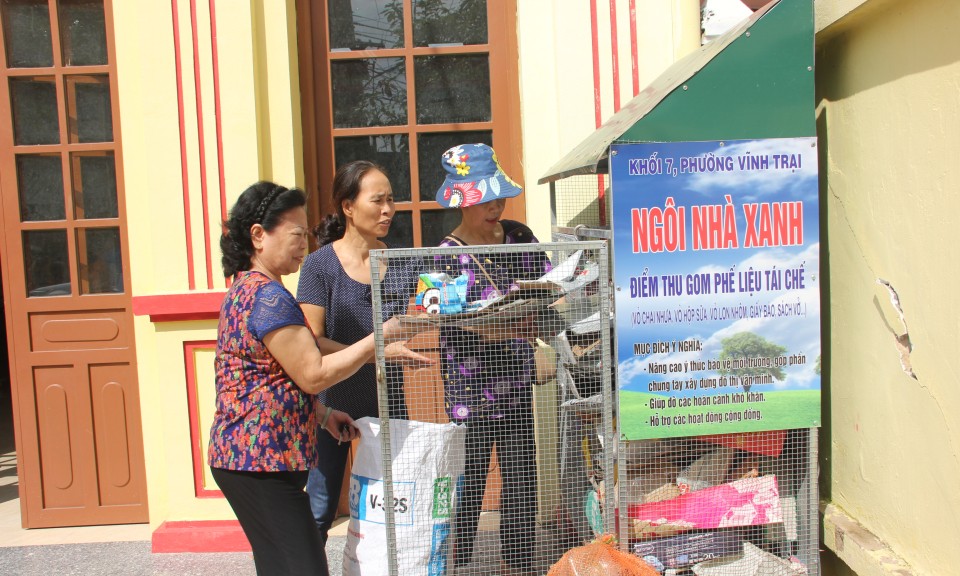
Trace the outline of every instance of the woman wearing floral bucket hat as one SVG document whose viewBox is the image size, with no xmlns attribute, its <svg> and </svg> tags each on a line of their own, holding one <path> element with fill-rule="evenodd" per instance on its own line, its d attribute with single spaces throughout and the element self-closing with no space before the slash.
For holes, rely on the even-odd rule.
<svg viewBox="0 0 960 576">
<path fill-rule="evenodd" d="M 454 566 L 470 564 L 492 453 L 495 446 L 501 474 L 500 523 L 501 555 L 505 574 L 526 574 L 534 571 L 537 478 L 532 403 L 532 386 L 537 380 L 534 347 L 521 331 L 513 331 L 509 337 L 481 334 L 452 327 L 441 329 L 440 342 L 446 411 L 451 421 L 467 425 L 464 480 L 458 496 L 454 527 L 455 533 Z M 443 207 L 461 209 L 461 222 L 439 246 L 495 245 L 539 242 L 529 228 L 520 222 L 500 219 L 507 199 L 518 196 L 523 189 L 504 173 L 492 148 L 484 144 L 464 144 L 448 149 L 440 160 L 447 175 L 435 198 Z M 504 252 L 485 254 L 435 257 L 439 270 L 455 277 L 465 273 L 470 279 L 467 301 L 485 300 L 510 290 L 519 281 L 537 279 L 552 268 L 544 252 Z"/>
</svg>

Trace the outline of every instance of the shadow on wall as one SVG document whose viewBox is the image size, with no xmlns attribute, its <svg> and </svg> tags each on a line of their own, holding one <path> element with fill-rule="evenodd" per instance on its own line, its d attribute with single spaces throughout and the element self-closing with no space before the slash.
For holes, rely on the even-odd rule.
<svg viewBox="0 0 960 576">
<path fill-rule="evenodd" d="M 819 492 L 821 500 L 829 501 L 832 497 L 832 441 L 832 417 L 831 340 L 832 312 L 830 305 L 821 305 L 821 426 L 819 434 Z M 820 256 L 820 298 L 822 303 L 830 303 L 831 270 L 830 265 L 830 239 L 829 226 L 824 225 L 828 220 L 830 194 L 827 173 L 829 142 L 827 126 L 827 112 L 825 108 L 819 108 L 816 120 L 818 143 L 819 168 L 818 173 L 819 180 Z"/>
<path fill-rule="evenodd" d="M 857 573 L 853 571 L 830 550 L 823 550 L 820 555 L 821 567 L 821 572 L 822 576 L 857 576 Z"/>
<path fill-rule="evenodd" d="M 842 21 L 834 26 L 839 28 L 836 32 L 829 28 L 819 34 L 816 48 L 817 100 L 837 101 L 908 76 L 960 62 L 960 42 L 956 42 L 956 24 L 960 17 L 960 3 L 951 1 L 920 0 L 898 3 L 892 8 L 889 3 L 867 3 L 865 8 L 846 19 L 856 19 L 858 28 L 867 30 L 859 34 L 846 29 L 846 24 Z M 852 60 L 863 60 L 869 57 L 878 65 L 856 68 L 845 67 L 840 74 L 836 67 Z M 872 19 L 869 26 L 862 25 L 867 19 Z M 882 42 L 874 39 L 882 36 Z"/>
</svg>

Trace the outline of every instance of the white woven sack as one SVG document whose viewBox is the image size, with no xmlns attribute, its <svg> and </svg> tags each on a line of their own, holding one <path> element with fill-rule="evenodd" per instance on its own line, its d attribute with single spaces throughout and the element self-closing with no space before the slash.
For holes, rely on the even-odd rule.
<svg viewBox="0 0 960 576">
<path fill-rule="evenodd" d="M 405 576 L 441 576 L 445 574 L 455 503 L 456 486 L 463 471 L 465 427 L 452 424 L 440 424 L 392 419 L 389 423 L 393 462 L 393 502 L 399 572 Z M 385 508 L 379 419 L 366 417 L 356 421 L 361 437 L 351 473 L 349 498 L 351 515 L 343 558 L 343 575 L 348 576 L 381 576 L 389 573 Z"/>
</svg>

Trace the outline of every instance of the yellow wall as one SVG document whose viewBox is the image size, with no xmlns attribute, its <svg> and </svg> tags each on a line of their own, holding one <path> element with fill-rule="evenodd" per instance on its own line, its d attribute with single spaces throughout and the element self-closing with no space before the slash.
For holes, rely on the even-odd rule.
<svg viewBox="0 0 960 576">
<path fill-rule="evenodd" d="M 829 311 L 824 345 L 825 393 L 829 388 L 829 444 L 823 443 L 825 497 L 884 543 L 918 574 L 954 574 L 960 570 L 960 480 L 960 429 L 955 422 L 960 409 L 960 377 L 956 366 L 960 344 L 960 304 L 955 286 L 960 282 L 960 93 L 960 4 L 955 0 L 818 0 L 817 69 L 818 117 L 827 229 L 826 235 Z M 850 551 L 850 543 L 834 542 L 830 533 L 826 543 L 859 573 L 883 573 L 883 561 L 860 558 Z M 916 379 L 903 371 L 894 338 L 908 330 L 913 349 L 909 359 Z M 898 293 L 906 327 L 877 278 L 888 280 Z"/>
<path fill-rule="evenodd" d="M 538 0 L 519 0 L 517 17 L 522 133 L 524 196 L 527 223 L 542 241 L 551 239 L 550 186 L 536 184 L 540 177 L 558 160 L 596 129 L 590 2 L 545 2 Z M 672 0 L 665 2 L 636 2 L 639 87 L 640 91 L 672 63 L 700 46 L 699 0 Z M 555 382 L 535 388 L 536 427 L 540 481 L 538 485 L 539 521 L 552 522 L 560 496 L 556 478 L 560 477 L 557 459 L 559 429 L 557 400 L 558 392 Z M 613 52 L 609 3 L 597 3 L 597 35 L 601 113 L 602 122 L 614 114 Z M 617 64 L 621 107 L 633 97 L 629 0 L 616 0 Z M 582 210 L 597 199 L 596 184 L 576 199 L 564 199 L 563 216 L 571 204 Z"/>
<path fill-rule="evenodd" d="M 177 1 L 183 105 L 183 125 L 194 265 L 188 271 L 184 209 L 173 12 L 170 0 L 113 3 L 123 148 L 123 163 L 134 297 L 224 290 L 218 245 L 221 212 L 211 18 L 206 2 L 197 2 L 195 15 L 188 0 Z M 222 131 L 222 163 L 227 208 L 247 186 L 261 178 L 291 186 L 303 183 L 294 0 L 235 2 L 220 1 L 215 3 Z M 137 316 L 135 324 L 151 525 L 170 520 L 195 520 L 233 516 L 225 500 L 195 498 L 183 343 L 216 339 L 216 320 L 154 324 L 145 316 Z M 199 352 L 196 363 L 202 438 L 208 433 L 212 402 L 212 354 Z M 205 170 L 212 283 L 208 284 L 201 189 Z M 196 28 L 199 90 L 195 82 L 193 24 Z M 202 119 L 203 161 L 201 165 L 199 124 Z M 191 270 L 196 283 L 192 290 L 187 276 Z M 296 279 L 287 278 L 287 286 L 295 285 Z M 198 114 L 197 92 L 203 114 Z"/>
<path fill-rule="evenodd" d="M 584 0 L 552 2 L 537 0 L 519 0 L 518 5 L 518 28 L 520 67 L 520 84 L 525 193 L 527 222 L 540 239 L 550 239 L 549 186 L 536 184 L 549 168 L 596 129 L 590 3 Z M 672 63 L 700 47 L 699 0 L 636 1 L 638 70 L 640 91 Z M 597 2 L 597 25 L 601 110 L 601 121 L 606 121 L 615 111 L 613 99 L 613 68 L 609 2 Z M 620 105 L 624 105 L 633 97 L 629 0 L 616 0 L 618 70 Z M 585 203 L 597 195 L 595 185 L 584 197 Z"/>
<path fill-rule="evenodd" d="M 173 8 L 168 0 L 114 3 L 124 167 L 134 297 L 223 290 L 217 243 L 222 209 L 211 28 L 212 20 L 206 3 L 196 3 L 195 15 L 188 0 L 177 1 L 182 91 L 177 88 Z M 228 207 L 248 184 L 262 178 L 299 186 L 303 179 L 294 0 L 234 2 L 219 1 L 216 10 L 224 190 Z M 592 48 L 588 2 L 550 3 L 520 0 L 518 6 L 521 111 L 528 222 L 542 239 L 550 238 L 549 189 L 535 182 L 556 161 L 595 129 Z M 194 498 L 183 344 L 216 339 L 215 321 L 153 323 L 144 315 L 135 320 L 152 525 L 165 521 L 231 517 L 224 500 Z M 699 1 L 673 0 L 666 2 L 636 2 L 640 90 L 677 59 L 699 47 Z M 597 3 L 601 120 L 614 114 L 610 5 Z M 621 106 L 633 97 L 629 0 L 617 0 L 618 69 Z M 212 413 L 212 377 L 208 359 L 202 352 L 197 358 L 200 417 Z M 185 239 L 181 137 L 184 141 L 193 263 L 188 269 Z M 543 415 L 550 412 L 552 388 L 544 387 L 537 394 Z M 540 418 L 539 428 L 556 428 L 556 422 Z M 557 495 L 543 492 L 540 501 L 548 505 Z M 182 97 L 183 121 L 181 130 L 177 96 Z M 208 234 L 211 258 L 209 270 L 205 260 Z M 205 437 L 208 422 L 201 419 L 200 434 Z M 208 189 L 205 207 L 201 187 Z M 195 71 L 194 26 L 197 47 Z"/>
</svg>

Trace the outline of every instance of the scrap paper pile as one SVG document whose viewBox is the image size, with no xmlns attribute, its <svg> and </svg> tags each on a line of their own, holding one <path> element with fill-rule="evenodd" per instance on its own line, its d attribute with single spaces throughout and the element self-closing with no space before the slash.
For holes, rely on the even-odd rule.
<svg viewBox="0 0 960 576">
<path fill-rule="evenodd" d="M 807 568 L 792 555 L 797 549 L 798 534 L 795 475 L 782 457 L 787 436 L 786 430 L 627 442 L 624 453 L 625 477 L 620 496 L 627 509 L 632 551 L 662 573 L 731 576 L 770 574 L 789 576 L 807 574 Z"/>
</svg>

